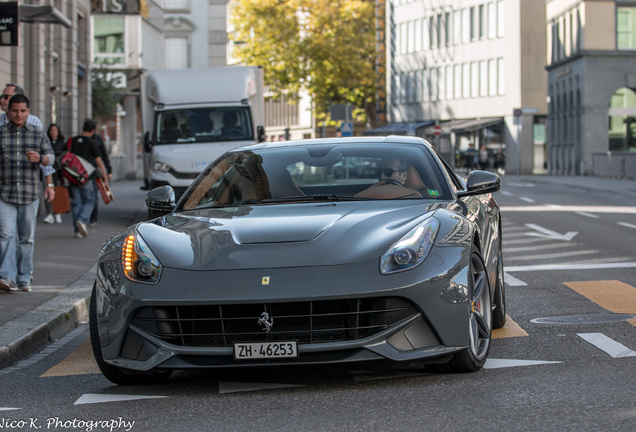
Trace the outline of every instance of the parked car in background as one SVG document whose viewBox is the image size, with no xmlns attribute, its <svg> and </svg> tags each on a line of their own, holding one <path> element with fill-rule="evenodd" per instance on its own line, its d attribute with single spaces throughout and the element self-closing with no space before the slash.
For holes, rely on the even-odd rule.
<svg viewBox="0 0 636 432">
<path fill-rule="evenodd" d="M 420 138 L 391 136 L 323 139 L 257 144 L 228 151 L 206 168 L 176 204 L 172 187 L 164 186 L 149 192 L 145 201 L 151 210 L 170 213 L 130 227 L 102 245 L 90 310 L 90 331 L 94 355 L 103 374 L 115 384 L 151 383 L 167 379 L 175 369 L 314 364 L 392 360 L 406 365 L 416 362 L 455 372 L 479 371 L 488 357 L 492 330 L 506 323 L 500 209 L 492 193 L 500 188 L 500 179 L 493 172 L 473 171 L 466 180 L 453 173 L 428 142 Z M 337 175 L 338 167 L 364 167 L 348 177 Z"/>
</svg>

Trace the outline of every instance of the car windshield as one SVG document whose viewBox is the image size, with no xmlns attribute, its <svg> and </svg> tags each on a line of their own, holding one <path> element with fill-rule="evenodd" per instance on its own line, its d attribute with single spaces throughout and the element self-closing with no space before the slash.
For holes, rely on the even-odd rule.
<svg viewBox="0 0 636 432">
<path fill-rule="evenodd" d="M 423 145 L 362 143 L 345 145 L 331 144 L 322 145 L 314 144 L 235 151 L 228 153 L 207 168 L 198 178 L 178 205 L 183 210 L 228 206 L 328 201 L 395 199 L 450 199 L 451 194 L 432 152 Z"/>
<path fill-rule="evenodd" d="M 250 110 L 246 107 L 207 107 L 203 108 L 192 108 L 161 111 L 157 115 L 157 144 L 173 144 L 203 142 L 253 140 L 252 125 L 250 119 Z"/>
</svg>

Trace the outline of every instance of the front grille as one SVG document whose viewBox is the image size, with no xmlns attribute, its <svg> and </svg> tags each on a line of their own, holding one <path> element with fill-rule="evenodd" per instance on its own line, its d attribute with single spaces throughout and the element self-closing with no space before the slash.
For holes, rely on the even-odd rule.
<svg viewBox="0 0 636 432">
<path fill-rule="evenodd" d="M 234 342 L 259 341 L 296 340 L 300 344 L 311 344 L 354 340 L 369 337 L 407 318 L 417 314 L 416 309 L 406 300 L 393 297 L 324 301 L 314 301 L 279 303 L 224 305 L 170 306 L 141 308 L 135 315 L 132 324 L 168 343 L 180 346 L 215 347 L 230 347 Z M 269 332 L 265 332 L 258 319 L 266 312 L 273 321 L 273 325 Z"/>
</svg>

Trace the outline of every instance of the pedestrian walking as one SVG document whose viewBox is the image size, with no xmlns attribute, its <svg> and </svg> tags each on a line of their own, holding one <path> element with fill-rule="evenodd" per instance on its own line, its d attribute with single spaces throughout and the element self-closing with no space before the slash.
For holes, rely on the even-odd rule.
<svg viewBox="0 0 636 432">
<path fill-rule="evenodd" d="M 477 152 L 476 152 L 474 143 L 470 142 L 472 143 L 469 143 L 469 147 L 465 152 L 464 154 L 466 162 L 466 167 L 468 172 L 472 171 L 474 169 L 477 156 Z"/>
<path fill-rule="evenodd" d="M 96 143 L 100 152 L 101 157 L 107 172 L 108 182 L 112 177 L 112 169 L 107 149 L 101 136 L 96 133 L 96 123 L 91 119 L 87 119 L 86 122 L 90 122 L 89 125 L 93 127 L 92 134 L 90 138 Z M 88 226 L 93 227 L 97 224 L 98 220 L 98 208 L 99 204 L 98 189 L 99 188 L 95 187 L 95 204 L 89 222 Z"/>
<path fill-rule="evenodd" d="M 94 208 L 96 197 L 96 184 L 92 177 L 81 186 L 70 184 L 69 189 L 71 200 L 71 209 L 73 220 L 74 236 L 77 238 L 83 238 L 88 235 L 87 226 Z M 75 154 L 83 158 L 98 169 L 106 185 L 108 183 L 107 172 L 104 164 L 102 160 L 100 151 L 94 141 L 90 138 L 93 134 L 95 127 L 94 120 L 88 119 L 84 121 L 81 135 L 72 138 L 71 142 L 70 151 Z M 96 175 L 94 171 L 93 176 Z"/>
<path fill-rule="evenodd" d="M 62 134 L 58 125 L 52 122 L 47 129 L 47 134 L 55 155 L 55 160 L 53 166 L 55 172 L 52 176 L 52 182 L 54 186 L 64 186 L 65 182 L 61 175 L 61 165 L 60 161 L 65 151 L 66 143 L 63 134 Z M 44 222 L 50 224 L 62 222 L 62 215 L 54 213 L 52 203 L 46 200 L 45 204 L 47 212 L 47 216 L 44 218 Z"/>
<path fill-rule="evenodd" d="M 16 94 L 20 94 L 25 95 L 23 88 L 16 84 L 10 83 L 5 85 L 0 100 L 0 107 L 3 111 L 0 115 L 0 127 L 8 122 L 7 113 L 8 107 L 8 102 L 11 97 Z M 55 170 L 52 166 L 45 166 L 40 163 L 41 175 L 44 180 L 43 186 L 45 197 L 45 205 L 49 204 L 54 198 L 54 193 L 55 193 L 52 176 Z M 39 118 L 30 113 L 29 114 L 26 123 L 43 129 L 43 125 Z M 48 140 L 48 135 L 44 137 Z"/>
<path fill-rule="evenodd" d="M 489 153 L 485 145 L 483 145 L 480 147 L 478 159 L 479 157 L 479 165 L 481 170 L 485 170 L 488 168 L 489 160 Z"/>
<path fill-rule="evenodd" d="M 53 164 L 54 153 L 43 129 L 26 122 L 30 112 L 30 101 L 24 94 L 16 94 L 10 98 L 7 107 L 7 117 L 9 121 L 0 127 L 0 290 L 11 292 L 19 289 L 26 292 L 30 292 L 33 269 L 33 254 L 37 213 L 41 191 L 40 165 L 49 166 Z"/>
</svg>

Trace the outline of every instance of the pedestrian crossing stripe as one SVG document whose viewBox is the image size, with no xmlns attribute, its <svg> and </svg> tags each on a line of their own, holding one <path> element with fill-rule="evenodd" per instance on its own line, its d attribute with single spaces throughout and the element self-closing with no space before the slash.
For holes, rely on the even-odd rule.
<svg viewBox="0 0 636 432">
<path fill-rule="evenodd" d="M 636 315 L 636 288 L 620 281 L 614 280 L 609 280 L 605 281 L 595 281 L 563 282 L 566 286 L 587 298 L 605 309 L 618 314 L 627 314 Z M 632 326 L 636 326 L 636 318 L 627 320 Z"/>
<path fill-rule="evenodd" d="M 520 326 L 514 321 L 513 321 L 509 315 L 506 315 L 506 323 L 504 327 L 500 329 L 493 329 L 491 337 L 493 339 L 505 338 L 529 336 L 527 332 Z"/>
</svg>

